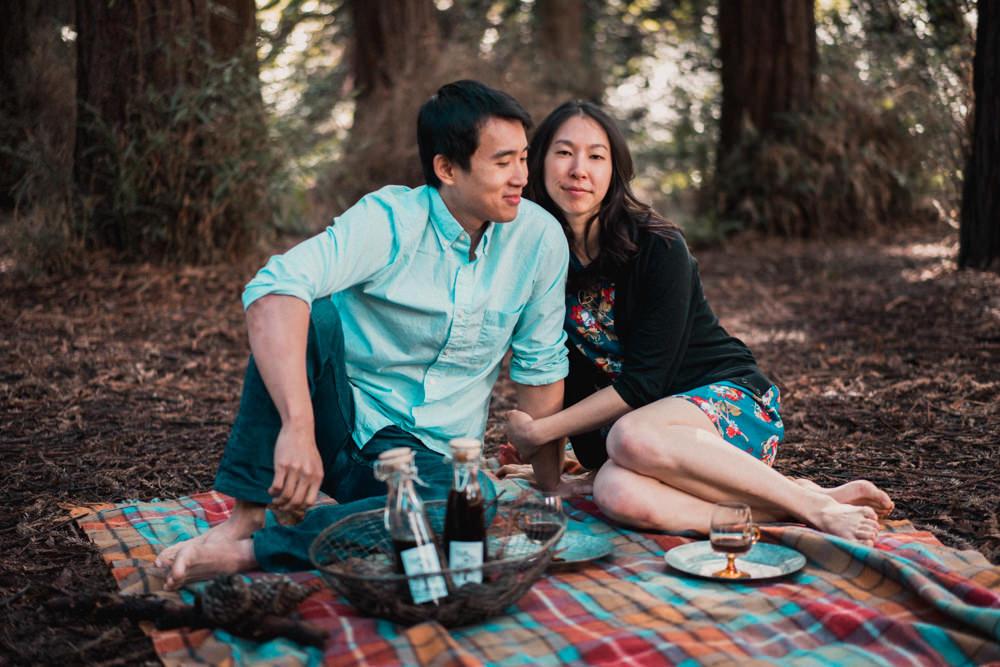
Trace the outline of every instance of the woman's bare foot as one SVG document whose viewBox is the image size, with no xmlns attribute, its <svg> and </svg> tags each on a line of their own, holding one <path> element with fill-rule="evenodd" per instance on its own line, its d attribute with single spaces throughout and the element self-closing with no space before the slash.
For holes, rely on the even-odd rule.
<svg viewBox="0 0 1000 667">
<path fill-rule="evenodd" d="M 819 530 L 846 539 L 859 542 L 869 546 L 873 545 L 879 531 L 876 512 L 872 507 L 865 505 L 856 505 L 841 503 L 820 492 L 815 492 L 818 500 L 814 508 L 805 513 L 806 521 Z"/>
<path fill-rule="evenodd" d="M 264 524 L 264 507 L 260 505 L 243 501 L 237 501 L 229 518 L 224 522 L 193 538 L 171 545 L 159 553 L 154 563 L 156 567 L 171 568 L 181 551 L 193 546 L 217 541 L 227 543 L 248 538 Z"/>
<path fill-rule="evenodd" d="M 808 489 L 822 493 L 843 504 L 871 507 L 877 514 L 879 518 L 886 518 L 894 510 L 894 503 L 888 495 L 873 483 L 867 480 L 854 480 L 833 488 L 825 488 L 808 479 L 794 479 L 796 483 Z"/>
<path fill-rule="evenodd" d="M 190 540 L 181 544 L 171 566 L 164 585 L 165 590 L 173 591 L 190 582 L 208 579 L 221 574 L 231 574 L 254 569 L 257 565 L 253 549 L 253 540 L 248 538 L 229 540 L 217 537 L 212 540 Z"/>
</svg>

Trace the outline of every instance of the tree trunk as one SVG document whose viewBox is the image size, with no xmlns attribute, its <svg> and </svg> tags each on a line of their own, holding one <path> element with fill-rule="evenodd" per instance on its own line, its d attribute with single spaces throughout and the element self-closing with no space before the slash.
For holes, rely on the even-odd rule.
<svg viewBox="0 0 1000 667">
<path fill-rule="evenodd" d="M 436 7 L 433 0 L 351 0 L 350 7 L 353 24 L 351 71 L 355 96 L 354 118 L 345 154 L 350 160 L 335 165 L 318 179 L 311 198 L 316 218 L 327 220 L 370 190 L 386 184 L 419 185 L 422 181 L 416 142 L 416 118 L 419 107 L 444 82 L 438 69 L 438 54 L 441 46 Z"/>
<path fill-rule="evenodd" d="M 580 0 L 536 0 L 534 7 L 536 26 L 534 43 L 540 57 L 544 84 L 552 91 L 558 91 L 562 96 L 588 100 L 599 103 L 603 95 L 603 87 L 599 69 L 594 64 L 594 50 L 590 48 L 591 18 L 588 11 L 589 4 Z"/>
<path fill-rule="evenodd" d="M 46 178 L 42 190 L 54 187 L 53 180 L 60 180 L 64 171 L 68 172 L 71 157 L 75 114 L 74 100 L 73 50 L 61 40 L 60 29 L 73 23 L 73 4 L 68 0 L 20 0 L 9 4 L 0 23 L 0 147 L 6 150 L 0 152 L 0 208 L 11 208 L 16 204 L 14 189 L 25 175 L 34 170 L 35 176 L 59 172 L 59 179 Z M 20 193 L 32 199 L 41 192 Z"/>
<path fill-rule="evenodd" d="M 975 100 L 972 149 L 965 173 L 960 232 L 960 245 L 958 263 L 960 267 L 988 270 L 1000 270 L 1000 28 L 1000 8 L 994 0 L 979 0 L 974 65 L 974 88 Z"/>
<path fill-rule="evenodd" d="M 260 192 L 243 186 L 246 173 L 225 182 L 240 186 L 240 193 L 220 201 L 220 178 L 212 169 L 223 161 L 247 158 L 247 132 L 257 132 L 257 142 L 264 113 L 256 80 L 254 0 L 192 0 L 188 2 L 77 0 L 78 46 L 77 75 L 78 118 L 74 176 L 86 204 L 98 244 L 133 253 L 158 252 L 198 261 L 218 248 L 234 249 L 246 241 L 244 213 L 261 209 Z M 239 63 L 239 73 L 233 77 L 220 74 L 226 63 Z M 124 163 L 124 159 L 140 156 L 140 163 Z M 148 168 L 146 175 L 134 172 Z"/>
<path fill-rule="evenodd" d="M 739 0 L 719 0 L 719 29 L 723 95 L 721 112 L 720 161 L 739 143 L 747 126 L 751 126 L 760 134 L 765 135 L 772 129 L 776 114 L 807 110 L 811 103 L 815 86 L 815 71 L 818 62 L 813 0 L 758 0 L 752 3 Z"/>
<path fill-rule="evenodd" d="M 357 115 L 365 116 L 391 97 L 393 90 L 402 83 L 425 74 L 427 67 L 433 65 L 438 44 L 438 33 L 435 4 L 431 0 L 351 0 L 351 13 L 354 25 L 352 70 L 356 93 Z"/>
</svg>

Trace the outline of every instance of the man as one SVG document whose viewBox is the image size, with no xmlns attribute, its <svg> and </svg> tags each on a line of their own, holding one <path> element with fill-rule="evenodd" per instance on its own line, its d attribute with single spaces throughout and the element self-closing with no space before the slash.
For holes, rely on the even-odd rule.
<svg viewBox="0 0 1000 667">
<path fill-rule="evenodd" d="M 543 209 L 520 198 L 526 179 L 528 113 L 509 95 L 470 80 L 445 85 L 419 109 L 418 144 L 426 185 L 415 189 L 391 185 L 363 198 L 322 233 L 271 259 L 247 286 L 243 294 L 251 351 L 240 407 L 214 484 L 217 490 L 237 498 L 231 517 L 205 534 L 162 551 L 155 564 L 169 569 L 165 586 L 174 590 L 188 581 L 254 568 L 273 570 L 309 568 L 308 547 L 319 531 L 345 515 L 383 505 L 385 486 L 371 474 L 379 453 L 399 445 L 413 448 L 421 477 L 432 485 L 428 496 L 446 496 L 451 480 L 450 466 L 443 459 L 449 438 L 483 435 L 491 391 L 505 351 L 513 349 L 510 371 L 521 409 L 538 418 L 561 409 L 562 381 L 568 370 L 562 329 L 568 249 L 559 226 Z M 314 503 L 321 489 L 341 504 L 314 508 L 297 526 L 263 526 L 268 503 L 283 512 L 300 513 Z M 541 469 L 554 471 L 555 478 L 538 480 L 552 487 L 558 480 L 560 447 L 546 447 Z"/>
</svg>

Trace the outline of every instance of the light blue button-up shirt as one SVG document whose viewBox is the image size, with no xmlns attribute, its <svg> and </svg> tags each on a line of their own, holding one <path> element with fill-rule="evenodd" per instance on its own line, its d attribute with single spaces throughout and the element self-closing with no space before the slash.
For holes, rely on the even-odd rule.
<svg viewBox="0 0 1000 667">
<path fill-rule="evenodd" d="M 395 424 L 438 452 L 446 453 L 448 440 L 455 437 L 483 437 L 491 392 L 505 351 L 512 349 L 510 378 L 525 385 L 551 384 L 569 373 L 563 323 L 568 251 L 566 239 L 558 223 L 538 205 L 523 199 L 513 222 L 488 224 L 473 259 L 468 259 L 471 240 L 433 187 L 388 186 L 361 199 L 322 233 L 269 260 L 246 287 L 243 296 L 244 309 L 266 294 L 292 295 L 308 303 L 331 294 L 344 326 L 346 368 L 355 403 L 355 442 L 361 447 L 380 429 Z"/>
</svg>

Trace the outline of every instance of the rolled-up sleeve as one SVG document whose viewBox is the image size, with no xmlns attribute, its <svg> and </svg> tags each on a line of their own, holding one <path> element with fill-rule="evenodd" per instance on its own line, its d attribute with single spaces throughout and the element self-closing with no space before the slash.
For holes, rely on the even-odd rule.
<svg viewBox="0 0 1000 667">
<path fill-rule="evenodd" d="M 568 265 L 568 245 L 560 233 L 547 235 L 545 247 L 536 255 L 535 276 L 531 297 L 522 312 L 513 332 L 510 378 L 520 384 L 536 386 L 554 383 L 565 378 L 568 373 L 567 349 L 565 345 L 566 336 L 563 326 L 565 315 L 565 287 Z"/>
<path fill-rule="evenodd" d="M 273 256 L 245 287 L 242 297 L 244 309 L 263 296 L 273 294 L 293 296 L 311 305 L 314 300 L 329 295 L 365 281 L 390 264 L 398 250 L 391 208 L 385 205 L 385 196 L 381 191 L 367 196 L 346 211 L 321 233 L 298 244 L 282 255 Z"/>
</svg>

